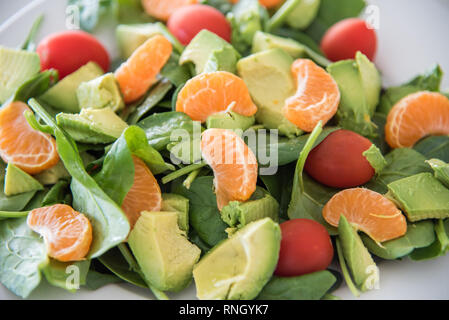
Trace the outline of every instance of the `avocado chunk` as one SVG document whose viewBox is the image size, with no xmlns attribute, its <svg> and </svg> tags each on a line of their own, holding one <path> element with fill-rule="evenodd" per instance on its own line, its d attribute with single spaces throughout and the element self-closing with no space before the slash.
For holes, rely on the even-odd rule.
<svg viewBox="0 0 449 320">
<path fill-rule="evenodd" d="M 380 173 L 385 167 L 387 164 L 387 162 L 383 156 L 379 148 L 374 144 L 372 144 L 370 148 L 363 152 L 362 154 L 367 160 L 373 168 L 375 170 L 376 174 Z"/>
<path fill-rule="evenodd" d="M 194 265 L 200 258 L 201 250 L 196 246 L 188 241 L 184 232 L 179 229 L 178 224 L 178 214 L 175 212 L 153 212 L 143 211 L 140 216 L 129 236 L 128 241 L 130 247 L 146 279 L 156 288 L 163 291 L 177 292 L 185 288 L 190 282 L 192 278 L 192 272 Z"/>
<path fill-rule="evenodd" d="M 449 164 L 442 161 L 438 159 L 431 159 L 425 162 L 431 166 L 431 167 L 434 171 L 434 176 L 442 183 L 448 188 L 449 188 Z"/>
<path fill-rule="evenodd" d="M 256 53 L 242 59 L 237 64 L 238 72 L 246 84 L 253 100 L 256 104 L 258 108 L 255 119 L 269 129 L 278 129 L 280 134 L 288 136 L 302 135 L 302 131 L 284 117 L 283 110 L 285 100 L 295 93 L 295 83 L 290 70 L 293 59 L 282 49 L 277 48 Z"/>
<path fill-rule="evenodd" d="M 95 62 L 89 62 L 71 74 L 67 76 L 40 96 L 39 99 L 58 110 L 71 113 L 78 113 L 80 109 L 77 96 L 77 89 L 81 83 L 92 80 L 104 74 L 103 70 Z"/>
<path fill-rule="evenodd" d="M 6 196 L 10 196 L 22 193 L 33 191 L 43 190 L 45 188 L 36 179 L 13 164 L 9 163 L 6 169 L 6 172 L 4 186 L 4 192 Z"/>
<path fill-rule="evenodd" d="M 428 219 L 443 219 L 449 217 L 449 190 L 438 180 L 430 173 L 425 172 L 410 176 L 393 182 L 387 185 L 389 192 L 386 194 L 407 214 L 408 220 L 413 222 Z"/>
<path fill-rule="evenodd" d="M 253 39 L 252 52 L 255 53 L 271 49 L 278 48 L 282 49 L 290 55 L 294 59 L 298 58 L 307 57 L 306 53 L 305 46 L 291 39 L 285 38 L 267 33 L 257 31 Z"/>
<path fill-rule="evenodd" d="M 79 114 L 75 114 L 61 113 L 56 116 L 57 124 L 70 134 L 75 141 L 86 143 L 110 143 L 116 140 L 128 126 L 122 119 L 109 108 L 105 108 L 101 109 L 82 109 Z"/>
<path fill-rule="evenodd" d="M 152 37 L 159 34 L 165 36 L 172 44 L 176 50 L 183 47 L 179 42 L 170 32 L 164 24 L 160 22 L 155 23 L 135 24 L 121 24 L 117 26 L 116 31 L 116 37 L 120 53 L 121 58 L 125 60 L 129 58 L 135 50 L 147 40 Z"/>
<path fill-rule="evenodd" d="M 381 79 L 378 71 L 375 66 L 366 56 L 359 52 L 357 52 L 355 60 L 347 60 L 339 61 L 328 66 L 327 69 L 338 85 L 341 95 L 341 99 L 337 114 L 338 121 L 340 126 L 346 129 L 354 131 L 364 136 L 371 137 L 375 137 L 376 133 L 376 126 L 371 120 L 379 100 L 381 85 Z"/>
<path fill-rule="evenodd" d="M 115 112 L 122 110 L 125 106 L 118 83 L 112 73 L 108 73 L 102 76 L 86 82 L 82 82 L 79 86 L 76 92 L 80 109 L 88 108 L 99 109 L 109 107 Z"/>
<path fill-rule="evenodd" d="M 193 274 L 197 290 L 197 298 L 204 300 L 247 300 L 254 299 L 260 292 L 271 277 L 276 267 L 279 255 L 281 234 L 279 225 L 269 218 L 265 218 L 250 223 L 235 233 L 228 239 L 221 242 L 207 253 L 194 268 Z"/>
<path fill-rule="evenodd" d="M 29 80 L 40 71 L 40 61 L 38 53 L 21 50 L 12 49 L 0 46 L 0 104 L 2 104 L 15 93 L 16 90 L 25 82 Z"/>
<path fill-rule="evenodd" d="M 361 235 L 363 242 L 371 253 L 381 258 L 391 260 L 405 256 L 411 253 L 414 249 L 427 247 L 432 244 L 435 240 L 434 223 L 430 220 L 426 220 L 407 224 L 407 232 L 404 236 L 378 244 L 368 236 L 364 234 Z"/>
<path fill-rule="evenodd" d="M 229 204 L 222 208 L 221 215 L 222 219 L 231 227 L 241 228 L 251 222 L 268 217 L 277 223 L 279 219 L 278 215 L 279 211 L 279 203 L 264 189 L 257 186 L 256 190 L 249 200 L 245 202 L 231 201 Z"/>
<path fill-rule="evenodd" d="M 288 16 L 286 20 L 287 24 L 291 27 L 297 29 L 301 29 L 301 30 L 306 28 L 310 25 L 317 15 L 321 0 L 300 0 L 298 4 L 294 8 Z"/>
<path fill-rule="evenodd" d="M 363 291 L 374 289 L 379 281 L 379 270 L 357 232 L 349 223 L 345 217 L 341 214 L 338 227 L 339 237 L 341 242 L 344 259 L 346 262 L 351 272 L 355 284 Z"/>
<path fill-rule="evenodd" d="M 206 126 L 209 130 L 209 128 L 234 129 L 240 129 L 244 131 L 251 127 L 255 122 L 255 116 L 244 116 L 237 113 L 230 111 L 232 112 L 219 113 L 209 116 L 206 121 Z"/>
<path fill-rule="evenodd" d="M 174 212 L 178 213 L 178 225 L 181 230 L 187 232 L 189 231 L 189 200 L 186 198 L 180 195 L 169 193 L 162 193 L 162 204 L 161 211 Z"/>
<path fill-rule="evenodd" d="M 236 73 L 236 64 L 241 55 L 227 42 L 215 34 L 209 31 L 204 29 L 196 35 L 185 49 L 180 57 L 179 64 L 183 65 L 190 62 L 195 65 L 196 74 L 199 74 L 207 72 L 222 71 L 227 71 L 232 73 Z"/>
</svg>

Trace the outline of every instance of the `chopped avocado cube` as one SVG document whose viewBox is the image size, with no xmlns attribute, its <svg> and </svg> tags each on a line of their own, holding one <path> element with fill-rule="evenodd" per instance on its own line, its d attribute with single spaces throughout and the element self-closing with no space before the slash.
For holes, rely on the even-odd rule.
<svg viewBox="0 0 449 320">
<path fill-rule="evenodd" d="M 146 279 L 156 288 L 163 291 L 168 291 L 177 292 L 185 288 L 190 282 L 192 278 L 192 272 L 194 265 L 200 258 L 201 250 L 196 246 L 188 241 L 185 235 L 185 232 L 180 230 L 178 226 L 178 214 L 175 212 L 153 212 L 143 211 L 134 228 L 130 233 L 128 240 L 129 245 Z"/>
<path fill-rule="evenodd" d="M 33 191 L 42 190 L 45 188 L 37 180 L 27 173 L 22 170 L 11 163 L 9 163 L 6 169 L 6 172 L 4 186 L 4 192 L 6 196 L 10 196 L 18 194 Z"/>
<path fill-rule="evenodd" d="M 289 26 L 295 29 L 304 29 L 308 27 L 312 22 L 318 14 L 318 10 L 320 6 L 320 0 L 300 0 L 288 16 L 286 21 Z"/>
<path fill-rule="evenodd" d="M 65 167 L 62 161 L 59 161 L 56 165 L 46 170 L 45 170 L 34 176 L 34 178 L 44 185 L 51 185 L 55 184 L 61 179 L 65 179 L 70 178 L 70 174 L 69 173 Z"/>
<path fill-rule="evenodd" d="M 82 82 L 79 86 L 76 92 L 80 109 L 89 108 L 99 109 L 109 107 L 115 112 L 122 110 L 125 106 L 117 81 L 112 73 L 108 73 L 102 76 L 86 82 Z"/>
<path fill-rule="evenodd" d="M 109 108 L 105 108 L 101 109 L 84 109 L 78 114 L 73 114 L 61 113 L 56 116 L 57 123 L 60 126 L 70 134 L 75 141 L 86 143 L 110 143 L 116 140 L 128 126 L 122 119 Z"/>
<path fill-rule="evenodd" d="M 221 214 L 222 219 L 231 227 L 236 227 L 240 228 L 251 222 L 267 217 L 271 218 L 273 221 L 278 222 L 279 205 L 277 201 L 265 190 L 263 188 L 257 187 L 257 189 L 247 202 L 232 201 L 222 209 Z"/>
<path fill-rule="evenodd" d="M 223 71 L 227 71 L 232 73 L 236 73 L 236 64 L 241 55 L 227 42 L 215 34 L 209 31 L 204 29 L 195 36 L 183 52 L 180 58 L 179 63 L 183 65 L 189 62 L 194 63 L 196 73 L 198 74 L 206 72 Z"/>
<path fill-rule="evenodd" d="M 81 83 L 92 80 L 100 76 L 104 73 L 100 66 L 93 62 L 89 62 L 57 83 L 38 98 L 44 102 L 49 104 L 54 108 L 65 112 L 76 113 L 80 111 L 80 107 L 78 103 L 77 90 Z"/>
<path fill-rule="evenodd" d="M 381 87 L 380 76 L 374 65 L 361 53 L 357 53 L 355 60 L 346 60 L 335 62 L 327 67 L 328 71 L 337 83 L 341 94 L 341 99 L 337 114 L 340 127 L 354 131 L 364 136 L 373 137 L 376 135 L 376 127 L 371 120 L 378 102 Z"/>
<path fill-rule="evenodd" d="M 38 53 L 21 50 L 12 49 L 0 46 L 0 104 L 2 104 L 15 93 L 16 90 L 25 82 L 30 79 L 40 71 L 40 61 Z"/>
<path fill-rule="evenodd" d="M 255 53 L 271 49 L 278 48 L 282 49 L 288 53 L 291 57 L 295 59 L 297 58 L 306 57 L 306 53 L 304 45 L 301 44 L 294 40 L 277 36 L 259 31 L 257 31 L 253 39 L 252 52 Z"/>
<path fill-rule="evenodd" d="M 280 246 L 281 234 L 279 225 L 269 218 L 265 218 L 250 223 L 236 232 L 228 239 L 221 242 L 209 251 L 194 268 L 193 273 L 197 291 L 197 297 L 202 300 L 247 300 L 254 299 L 260 292 L 272 276 L 278 261 Z"/>
<path fill-rule="evenodd" d="M 282 49 L 277 48 L 256 53 L 242 59 L 237 64 L 238 72 L 247 85 L 253 100 L 259 108 L 255 119 L 269 129 L 278 129 L 280 134 L 291 136 L 302 134 L 302 131 L 284 117 L 283 110 L 285 100 L 290 97 L 295 93 L 295 83 L 290 70 L 293 59 Z"/>
<path fill-rule="evenodd" d="M 384 259 L 393 260 L 407 255 L 417 248 L 423 248 L 432 244 L 435 240 L 434 223 L 430 220 L 426 220 L 407 224 L 407 233 L 402 237 L 384 242 L 380 244 L 371 239 L 370 237 L 364 234 L 361 235 L 363 242 L 370 252 L 375 255 Z"/>
<path fill-rule="evenodd" d="M 164 24 L 160 22 L 155 23 L 135 24 L 128 24 L 130 25 L 122 24 L 118 25 L 116 29 L 116 37 L 120 53 L 121 58 L 125 60 L 129 58 L 135 50 L 147 40 L 152 37 L 159 34 L 165 36 L 172 44 L 177 51 L 182 51 L 183 46 L 179 42 L 170 32 Z"/>
<path fill-rule="evenodd" d="M 367 160 L 373 168 L 375 170 L 376 174 L 380 173 L 387 164 L 387 161 L 386 161 L 378 147 L 374 144 L 372 144 L 370 148 L 363 152 L 362 154 Z"/>
<path fill-rule="evenodd" d="M 262 21 L 264 10 L 260 5 L 258 0 L 240 0 L 227 15 L 227 18 L 230 22 L 232 31 L 231 36 L 231 41 L 233 45 L 239 52 L 244 53 L 249 49 L 252 44 L 255 33 L 263 29 Z"/>
<path fill-rule="evenodd" d="M 449 164 L 442 161 L 438 159 L 431 159 L 427 161 L 426 161 L 432 168 L 434 171 L 434 176 L 442 183 L 448 188 L 449 188 Z"/>
<path fill-rule="evenodd" d="M 237 113 L 230 111 L 232 112 L 219 113 L 209 116 L 206 121 L 206 128 L 236 129 L 240 129 L 244 131 L 251 127 L 255 122 L 255 116 L 244 116 Z"/>
<path fill-rule="evenodd" d="M 188 232 L 189 230 L 189 200 L 186 198 L 180 195 L 169 193 L 162 193 L 162 204 L 161 211 L 176 212 L 178 215 L 178 225 L 181 230 Z"/>
<path fill-rule="evenodd" d="M 341 214 L 338 227 L 339 237 L 341 241 L 342 249 L 344 258 L 351 272 L 355 284 L 363 291 L 371 290 L 375 288 L 379 281 L 379 270 L 357 232 L 356 229 L 351 226 L 345 217 Z"/>
<path fill-rule="evenodd" d="M 420 173 L 393 182 L 388 185 L 388 196 L 399 205 L 400 208 L 407 214 L 408 220 L 413 222 L 421 220 L 434 218 L 441 219 L 449 217 L 449 190 L 438 180 L 430 173 Z"/>
</svg>

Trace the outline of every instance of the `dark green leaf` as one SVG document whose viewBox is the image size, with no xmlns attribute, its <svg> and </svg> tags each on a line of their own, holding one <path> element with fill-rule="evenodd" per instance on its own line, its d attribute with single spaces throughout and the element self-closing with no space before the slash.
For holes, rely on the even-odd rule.
<svg viewBox="0 0 449 320">
<path fill-rule="evenodd" d="M 70 192 L 69 187 L 69 182 L 64 180 L 61 180 L 58 182 L 51 188 L 42 201 L 42 205 L 40 206 L 47 206 L 57 204 L 66 204 L 70 205 L 70 203 L 66 203 L 67 196 Z"/>
<path fill-rule="evenodd" d="M 434 226 L 436 237 L 435 241 L 431 245 L 427 247 L 415 249 L 410 255 L 411 260 L 423 260 L 432 259 L 442 255 L 446 254 L 449 249 L 449 238 L 446 227 L 449 220 L 444 221 L 441 219 L 435 221 Z"/>
<path fill-rule="evenodd" d="M 418 142 L 413 148 L 422 154 L 428 159 L 436 158 L 449 163 L 449 136 L 441 136 L 433 136 L 427 137 Z"/>
<path fill-rule="evenodd" d="M 89 270 L 87 277 L 85 286 L 90 290 L 96 290 L 109 284 L 118 283 L 122 281 L 123 280 L 113 274 L 101 273 L 93 270 Z"/>
</svg>

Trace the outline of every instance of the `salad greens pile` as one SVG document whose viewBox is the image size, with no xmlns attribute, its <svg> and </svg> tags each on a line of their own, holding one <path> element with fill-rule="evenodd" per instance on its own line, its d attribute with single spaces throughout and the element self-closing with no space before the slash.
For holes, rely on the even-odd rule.
<svg viewBox="0 0 449 320">
<path fill-rule="evenodd" d="M 81 29 L 92 32 L 111 12 L 118 25 L 116 31 L 120 55 L 114 66 L 127 59 L 142 42 L 156 34 L 163 34 L 173 45 L 174 51 L 152 87 L 138 101 L 125 105 L 112 73 L 105 73 L 92 62 L 59 81 L 55 70 L 28 69 L 11 91 L 0 90 L 0 102 L 5 106 L 12 101 L 23 101 L 32 108 L 25 115 L 31 127 L 54 136 L 61 162 L 54 167 L 32 177 L 11 164 L 0 163 L 0 179 L 6 188 L 0 188 L 0 282 L 18 296 L 28 297 L 44 278 L 52 285 L 74 292 L 80 288 L 94 290 L 111 283 L 125 282 L 151 290 L 158 299 L 169 299 L 165 292 L 177 292 L 186 288 L 195 276 L 199 298 L 284 300 L 321 299 L 337 299 L 332 293 L 345 280 L 353 293 L 375 289 L 382 260 L 405 259 L 420 260 L 441 257 L 449 248 L 449 136 L 428 136 L 411 148 L 390 149 L 383 136 L 386 117 L 395 103 L 408 94 L 424 90 L 439 92 L 443 73 L 438 64 L 403 85 L 381 89 L 380 72 L 360 51 L 354 59 L 333 63 L 324 57 L 318 44 L 327 29 L 342 19 L 359 16 L 365 7 L 364 0 L 311 0 L 307 8 L 302 0 L 288 0 L 276 10 L 267 10 L 256 0 L 242 0 L 233 6 L 228 0 L 203 0 L 202 3 L 215 7 L 225 14 L 232 27 L 232 42 L 228 43 L 209 31 L 203 30 L 184 48 L 162 23 L 145 14 L 139 0 L 69 0 L 67 4 L 79 8 Z M 389 196 L 408 216 L 407 234 L 381 244 L 356 231 L 342 215 L 338 228 L 329 225 L 322 216 L 323 206 L 340 190 L 322 185 L 303 171 L 309 152 L 331 133 L 342 128 L 353 131 L 370 139 L 374 146 L 364 154 L 377 173 L 364 187 Z M 212 126 L 230 129 L 278 129 L 281 136 L 251 145 L 256 156 L 277 153 L 277 170 L 271 175 L 260 174 L 256 191 L 248 202 L 233 201 L 220 211 L 217 207 L 212 171 L 198 154 L 182 155 L 184 140 L 172 141 L 172 133 L 182 129 L 190 136 Z M 296 89 L 290 73 L 291 63 L 298 58 L 309 58 L 327 70 L 338 84 L 342 97 L 337 115 L 323 128 L 320 124 L 308 135 L 288 122 L 271 101 L 285 101 Z M 202 125 L 175 109 L 177 95 L 187 81 L 199 73 L 227 70 L 243 78 L 259 111 L 254 118 L 231 113 L 210 119 Z M 337 257 L 330 269 L 294 277 L 273 276 L 280 247 L 280 222 L 298 218 L 312 219 L 323 225 L 332 237 Z M 67 204 L 88 217 L 93 227 L 93 241 L 86 261 L 62 262 L 48 257 L 45 240 L 27 226 L 26 217 L 31 210 L 55 204 Z M 142 159 L 157 179 L 162 191 L 162 213 L 144 212 L 132 232 L 121 206 L 134 181 L 133 155 Z M 208 270 L 219 267 L 226 283 L 226 270 L 246 266 L 252 269 L 231 284 L 207 288 Z M 32 55 L 35 48 L 34 39 L 42 19 L 38 19 L 20 50 Z M 78 276 L 76 283 L 68 278 L 76 268 Z M 258 158 L 260 169 L 269 166 L 264 159 Z M 148 237 L 148 230 L 157 225 L 157 230 Z M 248 249 L 246 260 L 238 255 Z M 191 145 L 200 143 L 192 138 Z"/>
</svg>

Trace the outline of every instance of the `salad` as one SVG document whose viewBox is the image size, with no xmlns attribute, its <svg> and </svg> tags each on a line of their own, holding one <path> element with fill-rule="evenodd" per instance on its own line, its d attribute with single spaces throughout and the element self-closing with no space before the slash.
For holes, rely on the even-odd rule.
<svg viewBox="0 0 449 320">
<path fill-rule="evenodd" d="M 374 26 L 359 18 L 367 4 L 362 0 L 138 0 L 88 1 L 68 0 L 68 11 L 77 15 L 81 30 L 67 30 L 52 34 L 35 44 L 36 34 L 45 17 L 37 19 L 20 49 L 0 46 L 0 175 L 3 186 L 0 190 L 0 283 L 15 294 L 26 299 L 45 279 L 51 285 L 74 292 L 81 288 L 94 290 L 111 283 L 124 282 L 150 290 L 156 298 L 164 300 L 194 283 L 198 299 L 241 300 L 303 300 L 338 299 L 333 293 L 344 281 L 354 295 L 377 289 L 382 275 L 381 261 L 408 258 L 412 260 L 437 259 L 449 251 L 449 94 L 439 91 L 443 73 L 438 64 L 400 86 L 383 88 L 381 74 L 374 62 L 378 42 Z M 95 36 L 95 28 L 112 15 L 120 58 L 111 61 L 111 54 Z"/>
</svg>

